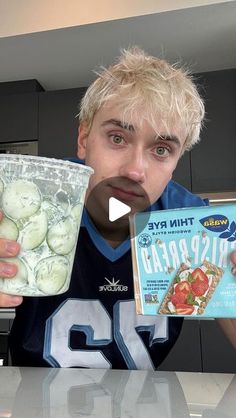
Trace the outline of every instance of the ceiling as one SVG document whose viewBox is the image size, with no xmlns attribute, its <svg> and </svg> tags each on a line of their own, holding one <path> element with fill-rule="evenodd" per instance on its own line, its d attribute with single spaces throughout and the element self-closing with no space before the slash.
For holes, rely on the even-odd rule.
<svg viewBox="0 0 236 418">
<path fill-rule="evenodd" d="M 165 58 L 172 62 L 179 61 L 190 66 L 193 72 L 202 72 L 230 68 L 236 68 L 236 1 L 231 1 L 211 5 L 117 20 L 74 27 L 3 38 L 0 39 L 0 82 L 30 79 L 37 79 L 46 90 L 52 90 L 86 86 L 96 77 L 92 70 L 101 65 L 109 65 L 118 54 L 121 48 L 131 45 L 138 45 L 153 55 Z"/>
</svg>

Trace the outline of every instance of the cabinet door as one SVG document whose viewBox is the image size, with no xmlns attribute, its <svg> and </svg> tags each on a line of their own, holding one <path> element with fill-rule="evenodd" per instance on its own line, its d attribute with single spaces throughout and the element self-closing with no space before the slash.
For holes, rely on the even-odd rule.
<svg viewBox="0 0 236 418">
<path fill-rule="evenodd" d="M 206 116 L 205 126 L 201 135 L 202 138 L 199 144 L 195 146 L 191 152 L 192 182 L 192 191 L 197 193 L 200 192 L 211 192 L 232 191 L 236 189 L 236 161 L 235 163 L 236 147 L 235 135 L 236 129 L 236 69 L 217 71 L 199 74 L 198 80 L 202 87 L 202 93 L 205 98 Z"/>
<path fill-rule="evenodd" d="M 202 357 L 203 367 L 203 372 L 218 373 L 236 373 L 236 350 L 229 341 L 222 330 L 218 324 L 216 320 L 202 320 L 200 328 L 201 328 Z"/>
<path fill-rule="evenodd" d="M 18 94 L 0 95 L 0 142 L 10 142 L 23 141 L 38 140 L 38 93 L 26 93 L 24 94 Z"/>
<path fill-rule="evenodd" d="M 0 318 L 0 366 L 6 366 L 9 364 L 8 359 L 9 355 L 8 350 L 8 342 L 10 327 L 10 320 L 7 318 Z"/>
<path fill-rule="evenodd" d="M 191 191 L 191 172 L 190 157 L 190 153 L 186 152 L 181 158 L 179 161 L 177 166 L 173 174 L 173 180 L 177 182 L 186 188 L 190 191 Z"/>
<path fill-rule="evenodd" d="M 200 320 L 195 320 L 185 319 L 183 322 L 183 326 L 179 337 L 176 343 L 166 358 L 159 367 L 158 370 L 169 371 L 178 371 L 201 372 L 202 370 L 201 352 L 200 337 Z"/>
<path fill-rule="evenodd" d="M 39 155 L 43 156 L 59 158 L 72 157 L 76 157 L 77 145 L 78 118 L 75 118 L 79 111 L 79 103 L 87 88 L 77 88 L 75 89 L 62 90 L 45 92 L 39 94 Z"/>
</svg>

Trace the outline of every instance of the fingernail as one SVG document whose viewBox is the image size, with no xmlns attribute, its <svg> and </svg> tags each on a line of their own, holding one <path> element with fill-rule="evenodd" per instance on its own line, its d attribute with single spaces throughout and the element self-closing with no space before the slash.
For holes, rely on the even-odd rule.
<svg viewBox="0 0 236 418">
<path fill-rule="evenodd" d="M 11 275 L 16 274 L 16 266 L 11 264 L 3 264 L 1 269 L 2 273 L 3 273 L 7 275 Z"/>
<path fill-rule="evenodd" d="M 9 255 L 16 255 L 18 253 L 19 249 L 19 244 L 16 242 L 7 242 L 6 245 L 5 250 L 6 248 L 6 250 Z"/>
</svg>

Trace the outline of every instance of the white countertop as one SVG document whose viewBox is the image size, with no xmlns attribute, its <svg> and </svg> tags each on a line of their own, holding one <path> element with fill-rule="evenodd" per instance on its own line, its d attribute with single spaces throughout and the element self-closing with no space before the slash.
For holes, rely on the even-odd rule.
<svg viewBox="0 0 236 418">
<path fill-rule="evenodd" d="M 0 367 L 0 418 L 73 418 L 82 417 L 105 418 L 222 418 L 235 418 L 236 404 L 236 375 L 230 374 L 204 374 L 200 373 L 131 371 L 88 369 L 61 369 Z"/>
</svg>

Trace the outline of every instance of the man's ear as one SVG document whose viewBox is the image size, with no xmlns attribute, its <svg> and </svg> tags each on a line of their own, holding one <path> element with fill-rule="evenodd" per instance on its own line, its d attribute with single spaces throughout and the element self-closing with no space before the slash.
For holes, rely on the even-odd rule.
<svg viewBox="0 0 236 418">
<path fill-rule="evenodd" d="M 88 133 L 87 127 L 86 123 L 84 123 L 82 122 L 79 127 L 78 130 L 77 149 L 77 155 L 79 159 L 84 160 L 86 156 L 86 149 Z"/>
</svg>

